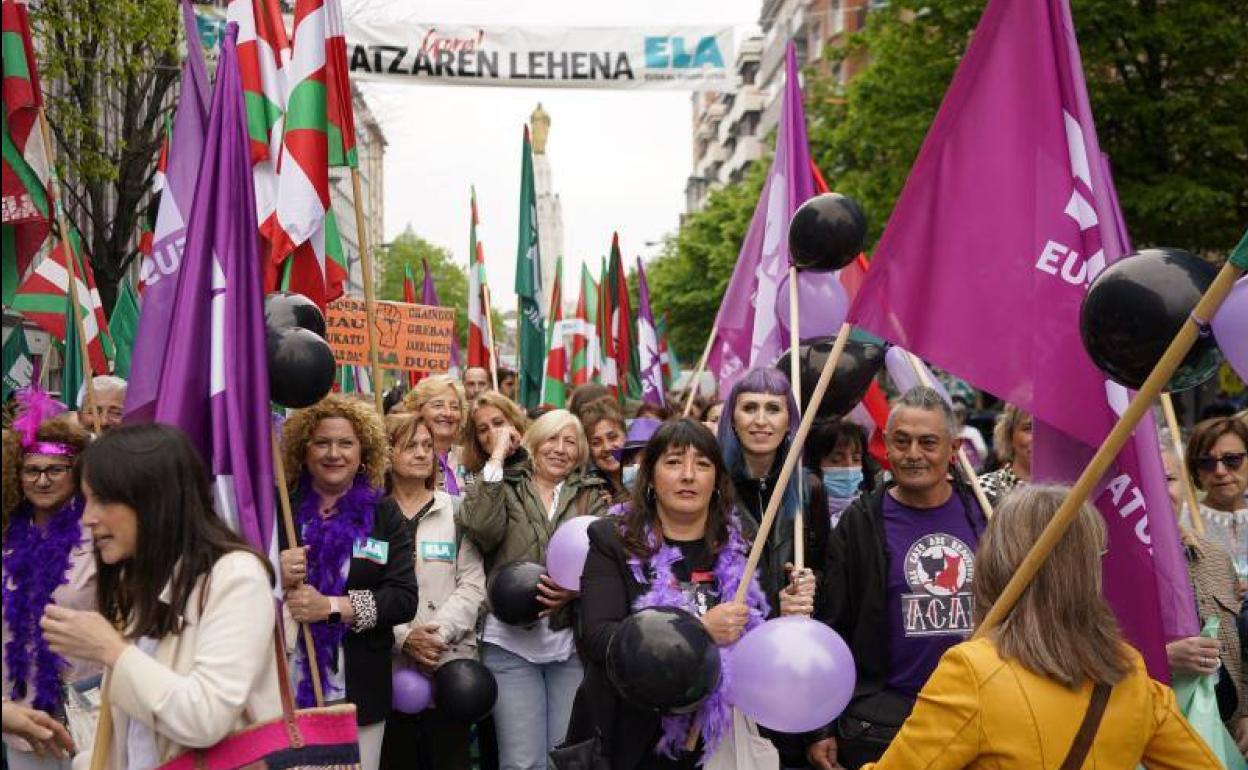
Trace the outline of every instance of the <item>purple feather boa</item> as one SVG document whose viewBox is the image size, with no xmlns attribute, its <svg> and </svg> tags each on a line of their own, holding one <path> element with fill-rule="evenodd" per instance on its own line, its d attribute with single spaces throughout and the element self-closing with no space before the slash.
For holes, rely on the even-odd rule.
<svg viewBox="0 0 1248 770">
<path fill-rule="evenodd" d="M 647 539 L 659 546 L 657 552 L 645 562 L 634 556 L 628 561 L 633 577 L 640 583 L 650 585 L 650 589 L 633 603 L 633 611 L 651 607 L 672 607 L 694 612 L 673 573 L 673 565 L 684 557 L 679 548 L 657 539 L 653 532 L 647 532 Z M 712 755 L 731 727 L 732 711 L 727 699 L 731 674 L 724 648 L 720 648 L 721 678 L 717 687 L 697 711 L 704 750 L 698 764 Z M 747 561 L 749 546 L 741 536 L 735 511 L 730 519 L 728 544 L 717 555 L 713 571 L 721 601 L 731 600 L 738 588 Z M 693 714 L 666 714 L 661 719 L 661 734 L 655 752 L 675 759 L 683 749 L 693 720 Z M 746 599 L 749 615 L 745 628 L 745 633 L 763 622 L 769 612 L 767 600 L 755 575 L 751 577 Z"/>
<path fill-rule="evenodd" d="M 71 551 L 84 539 L 80 521 L 83 511 L 83 500 L 75 495 L 52 517 L 45 529 L 36 525 L 29 504 L 24 502 L 16 512 L 8 528 L 3 557 L 3 611 L 11 636 L 4 649 L 13 700 L 22 700 L 27 696 L 33 675 L 34 691 L 32 705 L 37 709 L 54 713 L 61 700 L 61 674 L 67 666 L 66 660 L 49 649 L 39 626 L 40 619 L 55 590 L 68 581 Z"/>
<path fill-rule="evenodd" d="M 325 596 L 345 596 L 346 567 L 357 543 L 362 543 L 372 529 L 376 504 L 381 493 L 369 485 L 366 475 L 358 474 L 351 487 L 337 502 L 332 515 L 320 516 L 321 499 L 312 486 L 310 478 L 306 472 L 300 479 L 297 523 L 302 534 L 302 544 L 308 547 L 307 560 L 307 583 Z M 327 682 L 331 667 L 336 665 L 339 648 L 347 630 L 346 625 L 317 622 L 310 625 L 321 683 Z M 308 655 L 300 654 L 299 661 L 301 675 L 297 692 L 298 707 L 307 708 L 316 705 Z"/>
</svg>

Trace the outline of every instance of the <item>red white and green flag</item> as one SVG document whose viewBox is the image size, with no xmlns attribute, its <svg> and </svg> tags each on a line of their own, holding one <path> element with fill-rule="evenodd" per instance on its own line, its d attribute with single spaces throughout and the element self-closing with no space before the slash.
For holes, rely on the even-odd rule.
<svg viewBox="0 0 1248 770">
<path fill-rule="evenodd" d="M 540 405 L 563 409 L 566 405 L 566 380 L 568 365 L 567 353 L 564 342 L 564 328 L 562 304 L 562 257 L 557 257 L 550 310 L 546 330 L 546 350 L 544 375 L 540 401 Z"/>
<path fill-rule="evenodd" d="M 497 368 L 493 355 L 493 343 L 490 326 L 489 307 L 486 297 L 486 280 L 483 247 L 478 238 L 477 231 L 479 216 L 474 186 L 471 190 L 470 207 L 471 212 L 469 254 L 470 261 L 468 303 L 468 339 L 467 366 L 485 368 L 493 372 Z"/>
<path fill-rule="evenodd" d="M 628 293 L 627 276 L 623 265 L 618 233 L 613 233 L 610 260 L 608 265 L 607 280 L 609 287 L 611 310 L 610 323 L 620 400 L 627 398 L 640 398 L 642 393 L 636 347 L 635 322 Z"/>
<path fill-rule="evenodd" d="M 266 269 L 266 288 L 272 288 L 282 256 L 274 256 L 274 248 L 264 224 L 275 214 L 279 180 L 276 168 L 277 160 L 281 153 L 291 54 L 290 42 L 277 0 L 230 0 L 227 10 L 227 20 L 239 24 L 237 47 L 240 77 L 243 88 L 257 208 L 257 220 L 265 237 L 262 261 Z"/>
<path fill-rule="evenodd" d="M 3 256 L 2 275 L 4 305 L 12 304 L 14 292 L 49 234 L 50 218 L 47 184 L 49 176 L 38 118 L 42 98 L 25 2 L 4 0 L 2 4 L 3 108 L 0 112 L 3 139 L 2 192 L 0 199 L 0 216 L 2 223 Z"/>
<path fill-rule="evenodd" d="M 321 307 L 342 295 L 348 274 L 329 195 L 329 166 L 354 166 L 356 162 L 353 115 L 345 65 L 345 41 L 338 0 L 298 0 L 295 7 L 294 40 L 289 76 L 290 88 L 284 121 L 281 154 L 278 161 L 278 192 L 275 213 L 262 225 L 266 236 L 272 244 L 271 259 L 290 258 L 285 284 L 289 290 L 305 294 Z"/>
<path fill-rule="evenodd" d="M 594 324 L 597 301 L 597 285 L 593 280 L 586 265 L 582 264 L 579 296 L 574 317 L 565 323 L 565 331 L 571 340 L 571 385 L 575 387 L 594 380 L 597 368 L 597 332 Z"/>
<path fill-rule="evenodd" d="M 598 380 L 614 396 L 619 398 L 618 375 L 615 358 L 616 349 L 611 320 L 614 313 L 609 282 L 609 274 L 606 258 L 601 260 L 600 277 L 597 287 L 597 309 L 596 328 L 598 340 L 599 369 Z"/>
<path fill-rule="evenodd" d="M 24 316 L 61 341 L 65 341 L 67 330 L 66 318 L 71 313 L 68 299 L 69 277 L 66 262 L 66 246 L 63 241 L 37 263 L 35 267 L 17 288 L 12 307 Z M 92 270 L 85 260 L 75 259 L 75 288 L 80 308 L 84 332 L 88 345 L 91 365 L 94 372 L 106 374 L 112 346 L 108 337 L 107 324 L 100 296 L 96 289 Z"/>
</svg>

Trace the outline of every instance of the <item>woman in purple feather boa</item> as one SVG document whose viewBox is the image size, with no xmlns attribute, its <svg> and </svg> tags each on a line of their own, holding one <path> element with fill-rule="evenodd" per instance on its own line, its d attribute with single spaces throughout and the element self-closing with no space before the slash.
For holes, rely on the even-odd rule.
<svg viewBox="0 0 1248 770">
<path fill-rule="evenodd" d="M 632 613 L 651 606 L 674 606 L 697 615 L 714 641 L 722 647 L 731 645 L 768 615 L 768 604 L 755 575 L 751 575 L 745 604 L 732 601 L 744 571 L 749 544 L 742 536 L 733 504 L 732 484 L 715 438 L 704 425 L 688 418 L 665 422 L 644 448 L 632 502 L 620 517 L 607 517 L 589 527 L 590 548 L 582 577 L 580 646 L 586 663 L 584 680 L 576 698 L 567 745 L 597 738 L 615 770 L 693 768 L 715 752 L 727 737 L 732 720 L 723 682 L 698 710 L 696 722 L 701 731 L 696 751 L 684 751 L 685 739 L 694 723 L 692 715 L 662 715 L 633 705 L 619 697 L 604 669 L 608 644 L 620 622 Z"/>
<path fill-rule="evenodd" d="M 333 393 L 311 407 L 294 412 L 284 424 L 285 465 L 299 534 L 299 544 L 281 543 L 280 559 L 286 610 L 291 621 L 309 625 L 324 702 L 350 702 L 357 707 L 362 770 L 377 770 L 386 721 L 391 709 L 391 628 L 416 616 L 418 588 L 413 565 L 413 538 L 406 532 L 403 517 L 394 506 L 379 506 L 390 451 L 381 419 L 368 402 Z M 293 675 L 301 708 L 315 704 L 314 671 L 301 634 L 291 624 L 286 642 L 294 647 Z"/>
<path fill-rule="evenodd" d="M 75 488 L 73 472 L 78 456 L 88 445 L 89 435 L 66 415 L 54 416 L 64 409 L 43 393 L 27 391 L 18 397 L 22 410 L 14 422 L 13 438 L 18 448 L 13 462 L 6 463 L 3 482 L 6 492 L 20 491 L 15 507 L 6 513 L 3 553 L 3 677 L 0 681 L 6 711 L 17 702 L 56 716 L 62 708 L 61 684 L 100 673 L 100 665 L 86 661 L 65 659 L 51 650 L 38 623 L 49 604 L 85 610 L 95 609 L 96 568 L 90 535 L 81 524 L 83 503 Z M 69 759 L 37 754 L 26 741 L 5 735 L 9 766 L 17 770 L 50 770 L 69 767 Z"/>
</svg>

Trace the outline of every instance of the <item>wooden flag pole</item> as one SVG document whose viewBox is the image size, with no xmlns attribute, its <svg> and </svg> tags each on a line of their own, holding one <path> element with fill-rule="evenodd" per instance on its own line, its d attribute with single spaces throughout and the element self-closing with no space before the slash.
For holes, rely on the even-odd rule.
<svg viewBox="0 0 1248 770">
<path fill-rule="evenodd" d="M 355 215 L 357 230 L 357 243 L 361 259 L 365 299 L 366 321 L 370 370 L 373 381 L 372 385 L 375 407 L 379 415 L 384 413 L 381 374 L 376 336 L 376 307 L 373 282 L 373 274 L 371 254 L 368 245 L 362 203 L 362 184 L 358 167 L 351 168 Z"/>
<path fill-rule="evenodd" d="M 493 326 L 490 297 L 488 285 L 483 280 L 481 286 L 486 324 L 486 330 L 489 336 L 488 346 L 489 366 L 493 388 L 497 393 L 498 389 L 498 373 L 497 348 L 495 342 L 495 335 Z"/>
<path fill-rule="evenodd" d="M 802 397 L 800 375 L 800 353 L 798 271 L 791 263 L 789 270 L 789 314 L 790 336 L 790 380 L 798 415 L 802 413 Z M 804 570 L 804 514 L 805 478 L 799 478 L 798 493 L 798 503 L 794 519 L 794 566 L 796 570 Z M 772 495 L 781 494 L 783 487 L 778 486 L 772 489 Z"/>
<path fill-rule="evenodd" d="M 1175 457 L 1179 464 L 1177 471 L 1180 477 L 1185 500 L 1189 510 L 1193 528 L 1197 535 L 1203 537 L 1205 533 L 1202 516 L 1193 485 L 1185 467 L 1184 460 L 1185 456 L 1181 433 L 1171 395 L 1163 392 L 1160 397 L 1165 421 L 1170 433 Z"/>
<path fill-rule="evenodd" d="M 1238 263 L 1248 264 L 1248 232 L 1209 287 L 1076 482 L 1068 495 L 988 612 L 973 636 L 977 638 L 990 632 L 1004 620 L 1073 521 L 1080 508 L 1089 498 L 1094 488 L 1128 440 L 1136 427 L 1175 372 L 1205 326 L 1223 302 L 1244 270 Z"/>
<path fill-rule="evenodd" d="M 707 364 L 712 347 L 718 332 L 718 318 L 712 328 L 705 347 L 690 382 L 689 389 L 681 417 L 689 417 L 691 411 L 694 398 L 700 390 L 700 378 Z"/>
<path fill-rule="evenodd" d="M 271 429 L 271 442 L 274 473 L 279 496 L 281 514 L 288 544 L 292 548 L 298 547 L 299 541 L 293 518 L 292 508 L 286 481 L 280 441 L 275 425 Z M 314 642 L 309 625 L 301 622 L 300 627 L 309 665 L 309 670 L 317 707 L 324 705 L 324 696 Z"/>
<path fill-rule="evenodd" d="M 762 517 L 739 586 L 732 601 L 743 604 L 751 583 L 749 578 L 757 567 L 770 531 L 784 495 L 773 494 Z M 808 409 L 803 416 L 776 481 L 775 490 L 784 488 L 791 477 L 801 455 L 802 449 L 817 413 L 817 409 Z M 839 330 L 834 344 L 811 395 L 811 404 L 821 402 L 831 382 L 836 366 L 850 335 L 851 325 L 845 322 Z"/>
<path fill-rule="evenodd" d="M 85 387 L 86 398 L 94 412 L 96 431 L 100 430 L 102 419 L 100 407 L 96 399 L 88 343 L 85 334 L 81 308 L 78 299 L 76 272 L 76 256 L 66 218 L 61 197 L 59 179 L 56 169 L 52 138 L 44 107 L 40 104 L 38 114 L 45 158 L 49 167 L 49 189 L 61 241 L 66 246 L 67 294 L 77 338 Z M 104 334 L 101 328 L 96 334 Z"/>
<path fill-rule="evenodd" d="M 994 512 L 993 507 L 988 499 L 975 471 L 968 458 L 963 448 L 959 446 L 956 455 L 961 469 L 973 491 L 974 495 L 986 518 L 991 518 Z M 933 384 L 924 364 L 915 354 L 907 351 L 907 358 L 923 386 L 931 388 Z"/>
</svg>

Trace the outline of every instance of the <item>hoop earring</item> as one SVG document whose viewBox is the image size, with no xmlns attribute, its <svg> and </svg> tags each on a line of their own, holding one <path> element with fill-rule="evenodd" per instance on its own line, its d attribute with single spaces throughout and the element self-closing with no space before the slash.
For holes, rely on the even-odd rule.
<svg viewBox="0 0 1248 770">
<path fill-rule="evenodd" d="M 644 493 L 645 498 L 647 503 L 651 505 L 656 505 L 656 497 L 654 489 L 652 485 L 648 485 Z"/>
</svg>

